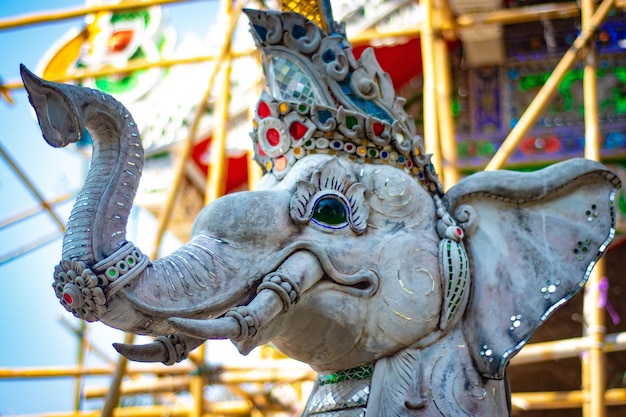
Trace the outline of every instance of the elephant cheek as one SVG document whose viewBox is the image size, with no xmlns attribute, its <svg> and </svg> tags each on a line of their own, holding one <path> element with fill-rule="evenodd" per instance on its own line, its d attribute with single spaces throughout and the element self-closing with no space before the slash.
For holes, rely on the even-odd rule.
<svg viewBox="0 0 626 417">
<path fill-rule="evenodd" d="M 418 246 L 413 239 L 401 238 L 393 240 L 382 252 L 380 258 L 392 260 L 379 268 L 382 275 L 380 291 L 370 302 L 371 319 L 368 323 L 368 332 L 372 335 L 370 349 L 392 350 L 399 345 L 403 347 L 414 344 L 437 329 L 442 308 L 442 292 L 439 265 L 433 240 L 427 239 Z M 385 330 L 382 334 L 379 329 Z"/>
</svg>

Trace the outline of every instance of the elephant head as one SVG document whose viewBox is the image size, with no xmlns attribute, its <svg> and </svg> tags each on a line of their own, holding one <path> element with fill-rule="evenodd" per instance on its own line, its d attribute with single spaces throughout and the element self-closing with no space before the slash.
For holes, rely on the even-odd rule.
<svg viewBox="0 0 626 417">
<path fill-rule="evenodd" d="M 297 13 L 247 11 L 257 45 L 262 49 L 268 88 L 257 104 L 252 133 L 257 159 L 266 172 L 258 191 L 225 195 L 202 210 L 193 227 L 191 241 L 170 255 L 152 262 L 125 238 L 126 222 L 141 172 L 142 149 L 137 128 L 125 108 L 111 97 L 94 90 L 42 81 L 22 67 L 23 79 L 46 140 L 55 147 L 78 141 L 86 128 L 94 140 L 93 162 L 70 217 L 63 244 L 63 258 L 55 271 L 53 287 L 62 304 L 77 317 L 136 333 L 158 336 L 154 344 L 139 347 L 118 345 L 118 350 L 132 359 L 175 363 L 206 339 L 230 338 L 244 354 L 269 340 L 287 354 L 309 364 L 322 374 L 305 413 L 362 409 L 370 415 L 502 415 L 508 413 L 504 368 L 549 314 L 583 287 L 594 264 L 612 239 L 614 231 L 613 195 L 620 184 L 616 176 L 599 163 L 580 159 L 562 163 L 535 173 L 489 172 L 472 175 L 444 193 L 423 144 L 384 73 L 370 52 L 356 60 L 337 23 L 327 24 L 328 33 Z M 342 403 L 333 394 L 351 393 Z"/>
</svg>

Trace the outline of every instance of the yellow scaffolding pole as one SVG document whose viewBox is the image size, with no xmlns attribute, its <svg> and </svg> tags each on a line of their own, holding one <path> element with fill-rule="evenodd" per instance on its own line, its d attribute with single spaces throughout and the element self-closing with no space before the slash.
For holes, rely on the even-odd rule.
<svg viewBox="0 0 626 417">
<path fill-rule="evenodd" d="M 421 2 L 424 11 L 420 39 L 422 51 L 423 83 L 423 97 L 424 141 L 426 153 L 433 153 L 432 162 L 435 168 L 436 172 L 442 172 L 441 154 L 439 144 L 438 114 L 437 99 L 437 73 L 435 59 L 434 39 L 433 16 L 433 0 L 424 0 Z"/>
<path fill-rule="evenodd" d="M 173 66 L 194 64 L 218 60 L 218 57 L 214 55 L 198 55 L 190 57 L 171 59 L 167 58 L 151 61 L 152 60 L 139 59 L 128 62 L 122 67 L 110 67 L 94 70 L 77 70 L 71 74 L 66 74 L 62 76 L 48 77 L 48 81 L 60 82 L 77 81 L 89 78 L 94 78 L 120 74 L 148 69 L 155 68 L 168 68 Z M 23 88 L 23 83 L 19 81 L 12 81 L 4 84 L 0 84 L 0 88 L 8 91 Z M 231 55 L 235 58 L 250 55 L 256 51 L 249 50 L 247 51 L 233 51 Z"/>
<path fill-rule="evenodd" d="M 571 391 L 514 393 L 512 396 L 512 403 L 513 409 L 524 410 L 522 411 L 539 410 L 566 409 L 579 408 L 586 400 L 587 396 L 587 392 L 583 390 L 581 391 Z M 606 391 L 603 396 L 603 401 L 608 405 L 615 406 L 626 405 L 626 389 L 622 388 L 614 388 Z M 591 414 L 595 417 L 598 416 Z"/>
<path fill-rule="evenodd" d="M 604 349 L 604 341 L 606 332 L 604 307 L 600 304 L 601 294 L 601 282 L 604 276 L 605 264 L 604 260 L 600 258 L 592 271 L 586 286 L 583 307 L 583 334 L 588 340 L 591 347 L 581 356 L 581 377 L 583 397 L 582 406 L 582 417 L 605 417 L 607 412 L 605 399 L 606 381 L 606 357 Z M 585 157 L 600 162 L 600 129 L 597 100 L 597 71 L 596 62 L 597 54 L 594 42 L 588 42 L 583 52 L 584 68 L 583 88 L 584 94 L 585 146 Z M 595 4 L 594 0 L 581 0 L 581 22 L 583 30 L 594 30 L 592 19 L 594 14 Z"/>
<path fill-rule="evenodd" d="M 511 361 L 509 366 L 517 366 L 532 363 L 543 362 L 553 360 L 578 357 L 582 353 L 594 346 L 597 343 L 587 337 L 580 337 L 546 342 L 527 344 Z M 604 349 L 604 353 L 622 351 L 626 350 L 626 332 L 623 332 L 606 335 L 603 341 Z"/>
<path fill-rule="evenodd" d="M 442 21 L 437 21 L 437 31 L 433 38 L 433 50 L 435 62 L 436 74 L 436 89 L 437 119 L 440 144 L 439 151 L 441 155 L 440 161 L 443 178 L 442 184 L 446 191 L 459 181 L 459 173 L 457 167 L 457 153 L 451 95 L 452 87 L 451 74 L 447 44 L 443 37 L 440 25 Z M 443 10 L 447 10 L 447 4 L 442 7 L 438 7 L 439 11 Z M 446 4 L 446 0 L 441 1 Z"/>
<path fill-rule="evenodd" d="M 11 29 L 31 25 L 45 23 L 82 17 L 86 15 L 107 12 L 112 12 L 129 11 L 148 8 L 148 7 L 169 4 L 178 4 L 194 0 L 142 0 L 132 2 L 130 1 L 113 4 L 100 4 L 92 6 L 62 10 L 47 11 L 39 13 L 35 13 L 14 17 L 4 19 L 0 19 L 0 30 Z"/>
<path fill-rule="evenodd" d="M 230 97 L 232 64 L 232 32 L 227 34 L 225 49 L 226 49 L 222 65 L 222 76 L 223 78 L 219 97 L 215 104 L 214 123 L 210 154 L 210 161 L 206 183 L 205 198 L 205 204 L 208 204 L 223 195 L 226 189 L 226 172 L 228 163 L 226 154 L 227 134 L 227 125 L 229 114 Z M 225 18 L 230 21 L 237 21 L 238 15 L 233 14 L 231 0 L 223 0 Z"/>
<path fill-rule="evenodd" d="M 127 371 L 128 359 L 120 354 L 117 362 L 106 398 L 105 402 L 101 411 L 101 417 L 111 417 L 114 415 L 114 411 L 119 403 L 121 395 L 121 387 L 122 381 Z M 130 333 L 125 333 L 124 344 L 132 344 L 134 341 L 134 334 Z"/>
</svg>

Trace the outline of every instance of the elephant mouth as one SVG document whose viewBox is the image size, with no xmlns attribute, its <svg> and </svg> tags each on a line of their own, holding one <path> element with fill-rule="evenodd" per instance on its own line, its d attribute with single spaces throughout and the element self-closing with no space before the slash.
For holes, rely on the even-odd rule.
<svg viewBox="0 0 626 417">
<path fill-rule="evenodd" d="M 316 244 L 306 244 L 301 248 L 315 255 L 323 271 L 323 276 L 316 285 L 316 287 L 332 287 L 330 289 L 339 290 L 358 297 L 371 297 L 377 292 L 380 282 L 380 278 L 375 271 L 367 269 L 358 270 L 353 272 L 347 271 L 345 272 L 340 270 L 335 265 L 325 249 Z"/>
<path fill-rule="evenodd" d="M 359 297 L 371 297 L 376 293 L 379 285 L 379 279 L 375 272 L 371 271 L 360 271 L 352 275 L 347 275 L 343 274 L 339 277 L 335 271 L 330 274 L 325 271 L 324 275 L 320 281 L 315 285 L 321 289 L 338 290 Z"/>
</svg>

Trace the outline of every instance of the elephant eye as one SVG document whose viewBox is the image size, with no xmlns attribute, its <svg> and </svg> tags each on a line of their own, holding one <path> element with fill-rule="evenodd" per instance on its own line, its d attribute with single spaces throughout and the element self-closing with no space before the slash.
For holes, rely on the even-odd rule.
<svg viewBox="0 0 626 417">
<path fill-rule="evenodd" d="M 338 229 L 345 227 L 348 223 L 348 215 L 346 206 L 344 202 L 333 196 L 325 196 L 317 201 L 314 208 L 312 217 L 313 221 L 319 225 Z"/>
<path fill-rule="evenodd" d="M 298 178 L 295 191 L 291 198 L 289 208 L 291 218 L 295 223 L 305 225 L 309 223 L 328 232 L 336 232 L 341 234 L 350 230 L 359 235 L 366 231 L 369 214 L 369 207 L 365 199 L 366 188 L 364 184 L 354 180 L 358 176 L 346 167 L 338 158 L 333 157 L 322 164 L 308 177 Z"/>
</svg>

